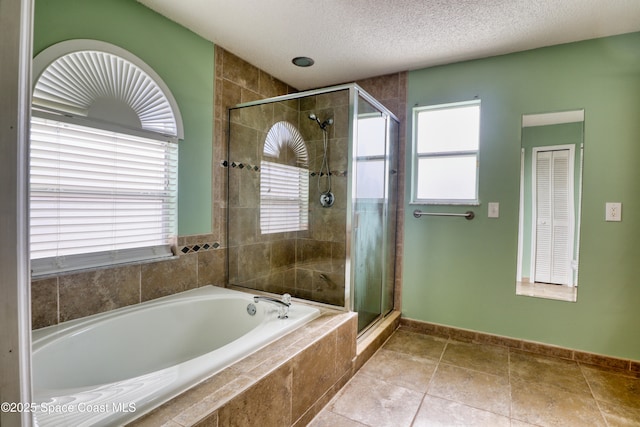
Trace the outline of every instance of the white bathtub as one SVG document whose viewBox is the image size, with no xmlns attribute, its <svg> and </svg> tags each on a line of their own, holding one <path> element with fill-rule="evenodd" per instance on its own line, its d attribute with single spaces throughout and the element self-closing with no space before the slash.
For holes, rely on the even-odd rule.
<svg viewBox="0 0 640 427">
<path fill-rule="evenodd" d="M 94 426 L 123 424 L 167 400 L 319 315 L 319 309 L 293 303 L 287 319 L 277 319 L 277 306 L 267 302 L 254 303 L 257 311 L 253 317 L 247 313 L 247 305 L 253 302 L 253 295 L 219 287 L 207 286 L 179 294 L 33 331 L 33 385 L 37 424 L 41 426 Z"/>
</svg>

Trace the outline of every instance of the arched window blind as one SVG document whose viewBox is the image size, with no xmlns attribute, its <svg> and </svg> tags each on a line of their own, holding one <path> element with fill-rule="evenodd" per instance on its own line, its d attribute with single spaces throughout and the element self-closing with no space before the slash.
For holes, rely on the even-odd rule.
<svg viewBox="0 0 640 427">
<path fill-rule="evenodd" d="M 260 190 L 260 226 L 262 234 L 307 230 L 309 218 L 309 183 L 308 154 L 303 138 L 295 127 L 290 123 L 281 121 L 272 126 L 266 137 L 263 152 L 264 158 L 261 163 Z"/>
<path fill-rule="evenodd" d="M 172 256 L 177 232 L 177 181 L 178 139 L 182 132 L 177 105 L 165 85 L 156 81 L 157 76 L 140 60 L 114 46 L 99 42 L 82 41 L 53 46 L 55 56 L 46 50 L 34 60 L 34 71 L 41 67 L 34 89 L 30 155 L 30 227 L 32 268 L 34 276 Z M 71 52 L 58 54 L 68 48 L 76 49 Z M 92 49 L 76 50 L 88 44 Z"/>
</svg>

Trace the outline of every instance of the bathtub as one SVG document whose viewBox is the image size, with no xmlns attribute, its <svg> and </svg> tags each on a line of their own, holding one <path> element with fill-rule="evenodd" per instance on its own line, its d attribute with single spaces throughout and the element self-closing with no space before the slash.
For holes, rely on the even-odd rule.
<svg viewBox="0 0 640 427">
<path fill-rule="evenodd" d="M 211 286 L 200 288 L 136 305 L 40 329 L 33 332 L 32 359 L 34 408 L 37 426 L 92 426 L 119 425 L 132 420 L 301 325 L 319 316 L 320 312 L 317 308 L 294 303 L 290 308 L 288 319 L 279 319 L 276 305 L 266 302 L 254 303 L 252 294 Z M 248 305 L 253 303 L 256 310 L 254 315 L 249 314 Z"/>
</svg>

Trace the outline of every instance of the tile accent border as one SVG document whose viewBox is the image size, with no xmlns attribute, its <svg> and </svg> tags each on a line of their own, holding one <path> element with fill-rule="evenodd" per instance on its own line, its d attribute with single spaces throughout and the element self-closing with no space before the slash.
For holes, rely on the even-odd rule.
<svg viewBox="0 0 640 427">
<path fill-rule="evenodd" d="M 193 253 L 197 252 L 202 251 L 202 252 L 210 250 L 217 249 L 221 246 L 219 242 L 206 242 L 204 243 L 199 243 L 188 245 L 183 246 L 178 249 L 179 253 L 184 254 Z"/>
<path fill-rule="evenodd" d="M 496 345 L 525 351 L 546 356 L 551 356 L 606 368 L 615 369 L 634 376 L 640 375 L 640 361 L 619 358 L 586 352 L 547 344 L 512 338 L 432 323 L 415 320 L 402 317 L 400 321 L 400 328 L 410 331 L 461 341 Z"/>
<path fill-rule="evenodd" d="M 254 165 L 246 163 L 231 161 L 230 164 L 228 160 L 224 160 L 219 163 L 224 168 L 234 168 L 243 169 L 250 172 L 261 172 L 261 167 L 257 165 Z M 317 171 L 309 171 L 309 175 L 312 177 L 319 176 L 324 176 L 328 175 L 335 176 L 344 177 L 348 176 L 348 170 L 331 170 L 328 174 L 323 172 Z"/>
</svg>

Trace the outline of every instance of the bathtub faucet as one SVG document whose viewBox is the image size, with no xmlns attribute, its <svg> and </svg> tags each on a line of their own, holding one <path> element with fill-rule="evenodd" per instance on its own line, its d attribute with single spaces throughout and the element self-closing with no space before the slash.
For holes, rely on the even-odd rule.
<svg viewBox="0 0 640 427">
<path fill-rule="evenodd" d="M 269 302 L 278 306 L 278 319 L 284 319 L 288 318 L 288 311 L 291 304 L 290 301 L 292 297 L 288 294 L 284 294 L 280 300 L 275 298 L 264 296 L 254 296 L 254 302 L 257 303 L 261 301 Z"/>
</svg>

